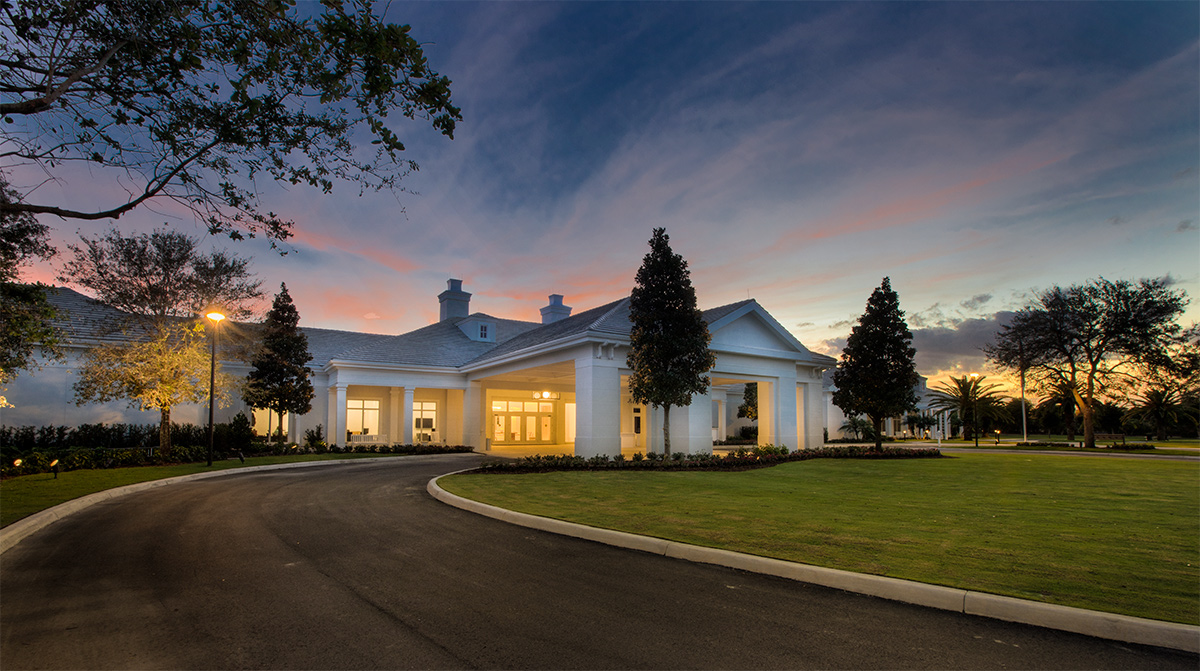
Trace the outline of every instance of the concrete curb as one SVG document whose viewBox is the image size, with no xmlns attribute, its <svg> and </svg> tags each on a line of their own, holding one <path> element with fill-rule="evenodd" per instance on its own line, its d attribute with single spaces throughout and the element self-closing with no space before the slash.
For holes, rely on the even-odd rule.
<svg viewBox="0 0 1200 671">
<path fill-rule="evenodd" d="M 907 603 L 1120 641 L 1200 653 L 1200 627 L 1063 606 L 873 575 L 861 574 L 681 543 L 567 522 L 516 512 L 467 499 L 448 492 L 437 484 L 440 476 L 429 481 L 426 489 L 436 499 L 451 506 L 520 526 L 690 561 L 711 564 L 789 579 Z"/>
<path fill-rule="evenodd" d="M 384 461 L 398 457 L 376 457 L 371 458 L 313 461 L 237 468 L 194 474 L 139 483 L 86 495 L 63 503 L 20 520 L 0 530 L 0 555 L 19 544 L 26 537 L 74 513 L 101 502 L 150 489 L 198 480 L 246 473 L 341 464 L 361 464 Z"/>
</svg>

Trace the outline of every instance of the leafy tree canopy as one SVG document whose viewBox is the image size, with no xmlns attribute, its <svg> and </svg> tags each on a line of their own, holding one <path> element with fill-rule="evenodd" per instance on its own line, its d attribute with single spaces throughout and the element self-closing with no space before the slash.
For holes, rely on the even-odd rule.
<svg viewBox="0 0 1200 671">
<path fill-rule="evenodd" d="M 987 376 L 977 375 L 969 376 L 965 375 L 942 383 L 932 393 L 930 407 L 939 410 L 957 412 L 964 424 L 964 436 L 968 437 L 978 433 L 984 419 L 1004 419 L 1008 412 L 1005 401 L 1005 396 L 999 392 L 1001 385 L 984 382 Z"/>
<path fill-rule="evenodd" d="M 317 16 L 302 16 L 291 0 L 5 0 L 0 16 L 0 172 L 28 166 L 35 174 L 61 178 L 67 165 L 82 162 L 122 177 L 127 195 L 85 211 L 38 200 L 36 191 L 0 204 L 1 210 L 89 220 L 118 217 L 151 199 L 169 200 L 189 208 L 211 231 L 236 238 L 261 233 L 274 242 L 288 238 L 293 223 L 259 209 L 254 182 L 266 178 L 288 185 L 303 184 L 329 192 L 335 179 L 355 182 L 363 189 L 393 189 L 418 165 L 400 157 L 405 148 L 390 115 L 425 120 L 450 139 L 462 114 L 450 101 L 450 81 L 431 69 L 409 26 L 385 23 L 376 16 L 372 0 L 322 0 Z M 358 142 L 365 135 L 373 150 Z"/>
<path fill-rule="evenodd" d="M 1025 367 L 1042 390 L 1062 387 L 1073 391 L 1083 418 L 1084 440 L 1088 447 L 1095 447 L 1094 412 L 1097 399 L 1112 385 L 1134 370 L 1138 362 L 1162 359 L 1183 330 L 1177 322 L 1188 302 L 1185 291 L 1171 290 L 1164 279 L 1142 279 L 1138 283 L 1100 279 L 1064 288 L 1057 286 L 1039 293 L 1000 330 L 994 343 L 984 348 L 988 358 L 1003 369 L 1018 371 Z"/>
<path fill-rule="evenodd" d="M 709 387 L 708 371 L 715 365 L 716 357 L 708 348 L 711 337 L 697 302 L 686 260 L 672 251 L 665 228 L 655 228 L 649 243 L 651 248 L 638 271 L 630 299 L 631 343 L 627 361 L 630 369 L 629 388 L 634 402 L 664 408 L 664 452 L 670 453 L 669 413 L 671 406 L 689 406 L 693 395 L 706 392 Z"/>
<path fill-rule="evenodd" d="M 201 254 L 198 240 L 178 232 L 158 230 L 151 233 L 126 236 L 114 229 L 104 235 L 93 238 L 82 236 L 83 245 L 69 245 L 72 256 L 59 275 L 59 281 L 84 287 L 94 294 L 98 300 L 129 314 L 131 318 L 160 326 L 175 318 L 191 318 L 211 306 L 220 306 L 229 319 L 244 319 L 250 315 L 253 302 L 261 297 L 260 282 L 252 279 L 247 261 L 223 251 Z"/>
<path fill-rule="evenodd" d="M 885 277 L 869 299 L 865 311 L 850 334 L 833 377 L 836 388 L 832 400 L 847 417 L 864 413 L 873 423 L 876 450 L 882 448 L 883 420 L 916 409 L 917 398 L 914 388 L 921 379 L 915 368 L 915 350 L 911 345 L 912 335 L 904 319 L 904 312 L 900 309 L 898 295 L 890 286 L 890 279 Z"/>
<path fill-rule="evenodd" d="M 747 418 L 755 422 L 758 418 L 758 406 L 757 383 L 746 383 L 743 398 L 743 402 L 739 405 L 737 417 L 742 418 Z"/>
<path fill-rule="evenodd" d="M 59 357 L 58 334 L 52 323 L 56 312 L 47 300 L 46 292 L 52 288 L 38 284 L 24 284 L 20 282 L 20 269 L 34 257 L 49 259 L 55 252 L 48 242 L 48 228 L 28 213 L 0 210 L 0 326 L 0 387 L 18 375 L 20 371 L 36 365 L 35 347 L 51 357 Z M 12 202 L 17 196 L 0 173 L 0 204 Z M 0 396 L 0 408 L 7 405 L 7 400 Z"/>
<path fill-rule="evenodd" d="M 83 239 L 82 246 L 70 246 L 73 257 L 65 266 L 58 280 L 87 288 L 101 301 L 128 314 L 128 323 L 109 325 L 115 330 L 126 328 L 127 345 L 92 348 L 85 359 L 76 390 L 77 402 L 102 401 L 125 397 L 142 407 L 160 409 L 160 446 L 169 447 L 171 405 L 207 397 L 208 375 L 196 375 L 197 358 L 209 361 L 203 346 L 204 327 L 199 312 L 217 306 L 229 318 L 245 318 L 261 293 L 244 260 L 224 252 L 199 253 L 196 239 L 171 230 L 125 236 L 115 229 L 100 237 Z"/>
</svg>

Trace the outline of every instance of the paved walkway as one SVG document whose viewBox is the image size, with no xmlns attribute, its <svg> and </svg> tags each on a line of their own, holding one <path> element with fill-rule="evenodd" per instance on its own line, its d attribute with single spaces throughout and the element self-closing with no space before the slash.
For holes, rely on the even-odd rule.
<svg viewBox="0 0 1200 671">
<path fill-rule="evenodd" d="M 0 669 L 51 668 L 740 668 L 1117 668 L 1197 668 L 1196 656 L 931 609 L 519 528 L 446 506 L 425 493 L 432 476 L 478 464 L 478 454 L 339 463 L 313 468 L 243 473 L 152 489 L 97 504 L 35 533 L 0 557 Z"/>
</svg>

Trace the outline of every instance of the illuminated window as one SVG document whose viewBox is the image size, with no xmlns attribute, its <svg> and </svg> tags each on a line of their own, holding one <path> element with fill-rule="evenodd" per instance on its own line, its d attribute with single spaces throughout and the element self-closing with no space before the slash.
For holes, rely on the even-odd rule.
<svg viewBox="0 0 1200 671">
<path fill-rule="evenodd" d="M 346 427 L 349 432 L 359 434 L 378 434 L 380 427 L 379 418 L 380 401 L 376 400 L 365 400 L 347 399 L 347 412 Z"/>
</svg>

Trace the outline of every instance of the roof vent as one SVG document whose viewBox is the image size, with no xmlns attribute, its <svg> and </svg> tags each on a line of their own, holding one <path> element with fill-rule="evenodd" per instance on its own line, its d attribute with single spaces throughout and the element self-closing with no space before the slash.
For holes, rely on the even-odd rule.
<svg viewBox="0 0 1200 671">
<path fill-rule="evenodd" d="M 542 324 L 548 324 L 556 322 L 566 318 L 571 315 L 572 307 L 563 305 L 563 295 L 553 294 L 549 296 L 549 304 L 540 310 L 542 318 Z"/>
<path fill-rule="evenodd" d="M 448 279 L 447 284 L 447 289 L 438 296 L 440 307 L 440 321 L 456 318 L 463 318 L 469 316 L 469 305 L 471 294 L 462 290 L 462 279 Z"/>
</svg>

